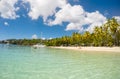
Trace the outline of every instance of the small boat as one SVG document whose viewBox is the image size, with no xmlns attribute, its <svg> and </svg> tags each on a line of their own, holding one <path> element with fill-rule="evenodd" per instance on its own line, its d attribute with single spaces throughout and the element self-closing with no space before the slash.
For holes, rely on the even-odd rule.
<svg viewBox="0 0 120 79">
<path fill-rule="evenodd" d="M 42 31 L 41 33 L 41 43 L 39 43 L 35 45 L 33 45 L 33 48 L 37 49 L 35 48 L 41 48 L 46 46 L 42 44 Z"/>
<path fill-rule="evenodd" d="M 46 46 L 41 44 L 37 44 L 32 46 L 34 47 L 32 48 L 39 48 L 44 47 Z"/>
</svg>

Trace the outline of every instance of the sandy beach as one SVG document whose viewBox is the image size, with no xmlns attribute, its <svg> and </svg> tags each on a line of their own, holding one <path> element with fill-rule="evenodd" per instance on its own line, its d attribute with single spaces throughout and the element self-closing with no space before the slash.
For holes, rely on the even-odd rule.
<svg viewBox="0 0 120 79">
<path fill-rule="evenodd" d="M 73 50 L 82 51 L 96 51 L 101 52 L 99 51 L 106 52 L 115 52 L 120 53 L 120 47 L 65 47 L 59 46 L 61 47 L 54 47 L 52 48 L 65 49 Z"/>
</svg>

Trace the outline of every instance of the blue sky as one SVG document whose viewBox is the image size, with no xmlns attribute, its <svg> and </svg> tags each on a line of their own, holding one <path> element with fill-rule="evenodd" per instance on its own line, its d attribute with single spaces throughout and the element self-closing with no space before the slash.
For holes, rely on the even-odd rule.
<svg viewBox="0 0 120 79">
<path fill-rule="evenodd" d="M 120 16 L 120 1 L 118 0 L 49 0 L 49 3 L 45 1 L 39 0 L 34 0 L 34 2 L 31 0 L 1 0 L 0 2 L 0 6 L 4 6 L 2 7 L 0 7 L 0 40 L 7 39 L 18 39 L 29 38 L 29 39 L 33 38 L 31 37 L 36 35 L 38 39 L 39 38 L 42 31 L 42 37 L 45 38 L 51 38 L 60 37 L 66 35 L 70 35 L 74 32 L 78 32 L 89 31 L 91 32 L 95 25 L 99 25 L 103 24 L 106 20 L 108 18 L 117 17 L 119 20 Z"/>
</svg>

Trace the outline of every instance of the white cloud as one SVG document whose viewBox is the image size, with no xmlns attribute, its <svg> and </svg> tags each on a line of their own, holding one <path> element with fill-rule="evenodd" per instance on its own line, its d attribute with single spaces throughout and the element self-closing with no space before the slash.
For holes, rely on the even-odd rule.
<svg viewBox="0 0 120 79">
<path fill-rule="evenodd" d="M 92 32 L 94 28 L 94 27 L 99 26 L 100 26 L 106 22 L 107 21 L 106 17 L 102 15 L 102 14 L 97 11 L 96 12 L 88 13 L 87 12 L 86 22 L 87 20 L 87 25 L 89 25 L 89 27 L 85 30 L 88 31 Z"/>
<path fill-rule="evenodd" d="M 66 31 L 71 30 L 77 30 L 82 31 L 83 29 L 81 24 L 77 23 L 69 23 L 66 28 Z"/>
<path fill-rule="evenodd" d="M 29 3 L 30 5 L 29 11 L 28 12 L 28 16 L 32 18 L 30 19 L 36 20 L 40 17 L 42 17 L 44 21 L 44 23 L 45 23 L 52 26 L 53 25 L 61 25 L 64 23 L 62 22 L 67 22 L 68 24 L 65 29 L 66 31 L 71 30 L 85 31 L 89 31 L 92 32 L 92 31 L 94 27 L 94 26 L 98 26 L 101 25 L 106 22 L 106 17 L 102 15 L 102 14 L 98 12 L 100 11 L 91 12 L 91 13 L 84 10 L 82 6 L 80 5 L 72 5 L 66 1 L 69 1 L 67 0 L 22 0 L 23 2 L 23 5 L 25 5 L 24 3 Z M 17 0 L 1 0 L 0 3 L 0 15 L 2 18 L 11 19 L 15 19 L 20 16 L 16 14 L 16 10 L 17 12 L 19 8 L 14 6 L 16 5 L 15 4 L 19 1 Z M 72 0 L 75 2 L 80 1 L 78 0 Z M 28 11 L 28 8 L 29 7 L 25 6 L 27 9 Z M 119 17 L 115 17 L 118 18 L 119 20 Z M 52 18 L 49 17 L 52 16 Z"/>
<path fill-rule="evenodd" d="M 8 22 L 4 22 L 5 27 L 6 26 L 9 26 Z"/>
<path fill-rule="evenodd" d="M 38 37 L 35 33 L 33 36 L 32 34 L 32 39 L 37 39 Z"/>
<path fill-rule="evenodd" d="M 42 37 L 42 40 L 45 40 L 47 38 Z"/>
<path fill-rule="evenodd" d="M 18 0 L 0 0 L 0 17 L 8 19 L 15 19 L 20 16 L 16 14 L 16 11 L 19 10 L 19 7 L 17 7 L 13 6 L 16 4 Z"/>
<path fill-rule="evenodd" d="M 66 0 L 46 0 L 48 1 L 44 0 L 24 0 L 24 1 L 29 3 L 31 8 L 30 7 L 30 12 L 27 14 L 33 19 L 37 19 L 42 16 L 44 21 L 45 22 L 49 16 L 52 16 L 55 12 L 56 14 L 56 8 L 61 8 L 66 4 Z"/>
<path fill-rule="evenodd" d="M 120 16 L 114 16 L 112 17 L 116 19 L 119 24 L 120 22 Z"/>
<path fill-rule="evenodd" d="M 54 38 L 50 37 L 49 40 L 50 38 L 50 40 Z"/>
<path fill-rule="evenodd" d="M 65 6 L 55 14 L 55 20 L 49 23 L 51 25 L 62 24 L 62 22 L 72 22 L 76 23 L 79 22 L 80 18 L 82 18 L 81 14 L 82 16 L 84 14 L 84 10 L 83 10 L 82 6 L 78 5 L 72 6 L 69 4 L 68 4 Z"/>
<path fill-rule="evenodd" d="M 102 14 L 97 11 L 96 12 L 92 12 L 90 13 L 85 11 L 82 6 L 78 5 L 70 6 L 72 5 L 68 4 L 65 6 L 55 14 L 55 18 L 54 20 L 49 22 L 49 25 L 53 25 L 62 24 L 64 22 L 68 22 L 68 25 L 66 27 L 66 31 L 71 30 L 85 31 L 89 31 L 92 32 L 92 31 L 94 27 L 94 26 L 98 26 L 101 25 L 106 22 L 106 17 L 102 15 Z M 86 24 L 88 26 L 90 26 L 85 28 Z"/>
</svg>

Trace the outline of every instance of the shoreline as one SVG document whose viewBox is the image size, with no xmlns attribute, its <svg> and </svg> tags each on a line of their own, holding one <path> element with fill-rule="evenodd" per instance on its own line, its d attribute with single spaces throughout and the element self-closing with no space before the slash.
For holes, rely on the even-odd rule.
<svg viewBox="0 0 120 79">
<path fill-rule="evenodd" d="M 96 52 L 94 51 L 99 52 L 113 52 L 120 53 L 120 47 L 71 47 L 67 46 L 69 47 L 59 46 L 57 47 L 56 45 L 55 47 L 51 47 L 51 48 L 64 49 L 70 50 L 83 51 L 89 51 L 87 52 L 91 51 L 89 52 Z"/>
</svg>

